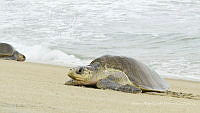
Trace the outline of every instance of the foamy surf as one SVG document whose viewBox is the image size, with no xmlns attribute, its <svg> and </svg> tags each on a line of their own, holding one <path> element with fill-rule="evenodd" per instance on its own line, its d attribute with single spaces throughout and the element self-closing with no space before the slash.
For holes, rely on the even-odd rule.
<svg viewBox="0 0 200 113">
<path fill-rule="evenodd" d="M 26 56 L 26 61 L 31 62 L 41 63 L 48 64 L 61 65 L 69 67 L 76 66 L 85 65 L 90 61 L 84 60 L 82 60 L 73 55 L 71 55 L 67 54 L 60 50 L 56 49 L 51 49 L 51 48 L 41 44 L 39 45 L 26 46 L 18 43 L 19 44 L 13 43 L 9 43 L 14 46 L 16 50 L 20 51 L 22 53 Z"/>
</svg>

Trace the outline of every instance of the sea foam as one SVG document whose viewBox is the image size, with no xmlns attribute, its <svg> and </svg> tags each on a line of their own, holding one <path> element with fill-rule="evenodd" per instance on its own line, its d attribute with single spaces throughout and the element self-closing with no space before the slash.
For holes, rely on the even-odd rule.
<svg viewBox="0 0 200 113">
<path fill-rule="evenodd" d="M 30 62 L 34 62 L 48 64 L 61 65 L 70 67 L 73 66 L 85 65 L 88 61 L 81 60 L 75 56 L 73 55 L 67 54 L 62 51 L 58 49 L 52 49 L 46 45 L 44 44 L 43 46 L 42 44 L 38 45 L 28 46 L 24 45 L 17 43 L 19 44 L 13 43 L 9 43 L 15 47 L 15 49 L 22 53 L 26 56 L 26 61 Z"/>
</svg>

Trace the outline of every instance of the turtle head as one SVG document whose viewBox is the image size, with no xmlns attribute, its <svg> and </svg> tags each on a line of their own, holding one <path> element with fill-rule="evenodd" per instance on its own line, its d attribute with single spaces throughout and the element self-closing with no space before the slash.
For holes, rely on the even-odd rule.
<svg viewBox="0 0 200 113">
<path fill-rule="evenodd" d="M 26 57 L 22 54 L 17 51 L 14 52 L 14 57 L 15 57 L 17 61 L 25 61 L 26 59 Z"/>
<path fill-rule="evenodd" d="M 98 80 L 97 81 L 98 76 L 97 78 L 99 72 L 101 72 L 101 68 L 100 64 L 97 63 L 95 64 L 84 66 L 73 68 L 70 69 L 68 73 L 68 76 L 74 80 L 79 81 L 81 84 L 78 85 L 90 85 L 95 84 Z"/>
</svg>

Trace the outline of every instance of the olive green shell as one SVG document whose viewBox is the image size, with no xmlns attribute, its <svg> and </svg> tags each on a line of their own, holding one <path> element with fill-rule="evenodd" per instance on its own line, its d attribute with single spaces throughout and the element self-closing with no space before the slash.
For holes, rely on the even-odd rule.
<svg viewBox="0 0 200 113">
<path fill-rule="evenodd" d="M 169 86 L 166 81 L 162 78 L 154 71 L 149 68 L 149 67 L 142 63 L 132 58 L 125 57 L 121 56 L 114 56 L 106 55 L 101 57 L 100 57 L 92 61 L 91 64 L 93 64 L 97 62 L 99 62 L 101 66 L 105 67 L 105 69 L 107 68 L 111 68 L 120 70 L 124 72 L 128 77 L 131 82 L 135 85 L 139 87 L 143 90 L 158 91 L 166 91 L 169 87 Z"/>
<path fill-rule="evenodd" d="M 0 56 L 12 56 L 13 55 L 15 51 L 13 47 L 10 45 L 6 43 L 0 43 Z"/>
</svg>

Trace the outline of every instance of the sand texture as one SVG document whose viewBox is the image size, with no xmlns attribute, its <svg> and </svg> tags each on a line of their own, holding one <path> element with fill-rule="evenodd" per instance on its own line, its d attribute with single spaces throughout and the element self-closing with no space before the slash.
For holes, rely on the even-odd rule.
<svg viewBox="0 0 200 113">
<path fill-rule="evenodd" d="M 63 66 L 57 66 L 24 62 L 6 61 L 0 60 L 0 113 L 134 113 L 196 113 L 200 111 L 200 100 L 189 99 L 183 98 L 179 98 L 167 96 L 163 96 L 144 94 L 133 94 L 114 91 L 74 86 L 69 86 L 63 85 L 65 81 L 69 79 L 66 75 L 68 68 Z M 179 80 L 167 80 L 171 86 L 170 90 L 173 91 L 188 93 L 192 93 L 194 95 L 200 95 L 200 82 L 195 82 Z"/>
</svg>

